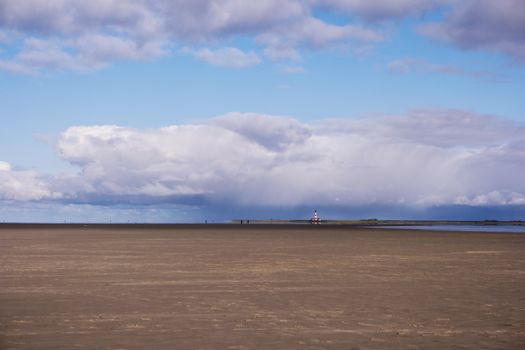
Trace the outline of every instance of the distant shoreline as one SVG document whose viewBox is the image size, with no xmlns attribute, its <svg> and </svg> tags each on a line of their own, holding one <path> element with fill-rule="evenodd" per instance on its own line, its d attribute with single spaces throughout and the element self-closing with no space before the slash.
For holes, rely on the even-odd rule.
<svg viewBox="0 0 525 350">
<path fill-rule="evenodd" d="M 310 220 L 276 220 L 270 219 L 266 220 L 254 219 L 237 219 L 223 222 L 195 223 L 36 223 L 8 222 L 0 223 L 0 229 L 17 228 L 36 228 L 40 227 L 47 228 L 98 228 L 127 229 L 131 228 L 152 229 L 187 228 L 206 227 L 210 228 L 227 226 L 232 227 L 256 226 L 270 228 L 297 226 L 306 227 L 341 227 L 349 228 L 353 227 L 357 228 L 362 227 L 389 228 L 422 227 L 422 229 L 431 226 L 473 226 L 486 227 L 509 226 L 525 226 L 525 221 L 518 220 L 508 221 L 487 220 L 479 221 L 443 220 L 377 220 L 373 219 L 367 220 L 321 220 L 319 225 L 311 225 Z"/>
</svg>

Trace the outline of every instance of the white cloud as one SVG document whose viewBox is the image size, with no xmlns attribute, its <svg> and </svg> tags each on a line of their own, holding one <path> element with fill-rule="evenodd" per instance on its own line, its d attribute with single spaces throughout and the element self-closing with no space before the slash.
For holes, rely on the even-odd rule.
<svg viewBox="0 0 525 350">
<path fill-rule="evenodd" d="M 135 42 L 129 39 L 114 36 L 100 35 L 85 35 L 66 41 L 53 38 L 45 40 L 33 38 L 29 38 L 24 41 L 22 48 L 15 57 L 7 60 L 0 60 L 0 69 L 23 74 L 36 74 L 42 71 L 60 71 L 64 70 L 85 71 L 102 68 L 115 61 L 128 59 L 139 60 L 151 59 L 166 54 L 163 42 L 153 41 L 147 42 L 140 46 Z"/>
<path fill-rule="evenodd" d="M 11 169 L 11 167 L 9 163 L 2 161 L 0 161 L 0 171 L 10 171 Z"/>
<path fill-rule="evenodd" d="M 73 127 L 64 132 L 57 146 L 63 159 L 80 167 L 81 171 L 78 175 L 58 181 L 66 198 L 99 201 L 109 198 L 118 202 L 134 201 L 183 203 L 189 201 L 200 203 L 273 206 L 322 205 L 389 205 L 396 204 L 424 206 L 452 204 L 489 205 L 521 204 L 525 191 L 522 176 L 525 171 L 525 129 L 522 124 L 496 117 L 452 110 L 418 110 L 405 116 L 325 121 L 309 125 L 290 118 L 255 114 L 233 113 L 213 119 L 209 123 L 171 126 L 155 130 L 141 130 L 115 126 L 95 126 Z"/>
<path fill-rule="evenodd" d="M 8 163 L 0 162 L 0 200 L 48 200 L 90 204 L 109 203 L 204 204 L 219 208 L 226 205 L 274 207 L 289 207 L 305 205 L 343 206 L 394 205 L 427 207 L 437 205 L 524 205 L 525 187 L 522 177 L 525 172 L 525 126 L 517 122 L 497 117 L 456 110 L 414 110 L 407 115 L 335 120 L 306 124 L 292 118 L 251 113 L 231 113 L 200 124 L 174 125 L 158 129 L 143 130 L 111 125 L 70 127 L 61 135 L 56 146 L 61 158 L 79 168 L 78 174 L 44 176 L 33 170 L 15 170 Z"/>
<path fill-rule="evenodd" d="M 276 51 L 284 47 L 307 47 L 315 49 L 319 49 L 335 45 L 380 42 L 384 37 L 378 32 L 374 30 L 351 24 L 343 25 L 336 25 L 327 23 L 313 17 L 309 17 L 301 20 L 287 23 L 279 27 L 275 28 L 258 36 L 257 40 Z"/>
<path fill-rule="evenodd" d="M 29 0 L 25 1 L 11 0 L 1 0 L 0 5 L 0 25 L 9 28 L 29 33 L 53 34 L 60 34 L 64 35 L 91 32 L 101 29 L 109 29 L 119 32 L 138 34 L 144 36 L 152 32 L 152 28 L 160 26 L 160 24 L 155 25 L 158 20 L 158 16 L 155 12 L 150 1 L 122 0 L 95 0 L 87 1 L 65 0 Z"/>
<path fill-rule="evenodd" d="M 87 1 L 65 0 L 0 0 L 0 42 L 9 42 L 10 51 L 0 56 L 0 69 L 18 73 L 36 73 L 48 70 L 91 70 L 107 66 L 117 60 L 134 60 L 153 59 L 170 53 L 169 47 L 178 45 L 194 47 L 228 45 L 232 38 L 248 39 L 254 50 L 262 50 L 270 60 L 299 60 L 301 51 L 306 48 L 319 50 L 334 47 L 351 47 L 355 53 L 365 51 L 385 38 L 381 29 L 387 29 L 380 23 L 386 19 L 398 19 L 408 16 L 423 14 L 427 11 L 439 8 L 446 13 L 444 19 L 423 25 L 420 31 L 434 38 L 451 43 L 465 49 L 477 49 L 502 52 L 522 61 L 525 56 L 523 37 L 525 17 L 521 0 L 464 0 L 374 0 L 271 0 L 249 1 L 227 0 L 97 0 Z M 317 10 L 341 13 L 347 21 L 338 25 L 316 17 Z M 231 48 L 222 48 L 223 52 L 207 52 L 205 48 L 200 54 L 210 60 L 217 55 L 226 55 Z M 36 49 L 32 44 L 36 39 L 42 45 Z M 250 63 L 256 61 L 252 53 Z"/>
<path fill-rule="evenodd" d="M 449 64 L 438 64 L 427 61 L 427 60 L 411 58 L 405 58 L 392 61 L 388 64 L 388 69 L 392 72 L 406 74 L 412 71 L 426 73 L 434 73 L 452 76 L 457 76 L 501 82 L 505 81 L 506 77 L 502 74 L 493 71 L 480 69 L 468 69 L 460 66 Z"/>
<path fill-rule="evenodd" d="M 241 135 L 226 129 L 211 125 L 183 125 L 166 127 L 158 130 L 144 131 L 114 126 L 74 127 L 67 130 L 62 136 L 58 145 L 62 158 L 82 167 L 81 184 L 89 192 L 119 195 L 179 196 L 189 195 L 212 194 L 221 190 L 220 183 L 225 183 L 239 174 L 254 171 L 251 159 L 256 159 L 262 163 L 266 162 L 268 152 L 256 143 L 248 141 Z M 233 145 L 243 146 L 236 149 Z"/>
<path fill-rule="evenodd" d="M 311 137 L 311 132 L 310 128 L 294 119 L 290 118 L 252 113 L 240 113 L 232 113 L 213 119 L 212 123 L 221 127 L 235 132 L 243 136 L 248 140 L 255 142 L 269 150 L 281 151 L 286 149 L 293 145 L 301 144 Z"/>
<path fill-rule="evenodd" d="M 295 61 L 299 61 L 301 57 L 298 51 L 292 47 L 284 46 L 278 47 L 280 46 L 269 46 L 264 49 L 265 56 L 274 61 L 285 60 Z"/>
<path fill-rule="evenodd" d="M 295 65 L 284 65 L 280 67 L 280 68 L 283 73 L 290 74 L 298 74 L 305 73 L 305 69 L 303 67 Z"/>
<path fill-rule="evenodd" d="M 27 75 L 34 74 L 36 73 L 34 69 L 33 68 L 21 63 L 9 60 L 0 60 L 0 70 L 2 70 L 17 74 L 22 74 Z"/>
<path fill-rule="evenodd" d="M 486 147 L 504 146 L 513 141 L 522 140 L 525 135 L 525 125 L 506 119 L 495 116 L 479 114 L 461 110 L 438 110 L 416 109 L 411 111 L 408 115 L 359 119 L 336 120 L 323 126 L 326 131 L 333 132 L 356 133 L 376 138 L 405 140 L 410 142 L 443 148 L 460 147 L 475 149 Z"/>
<path fill-rule="evenodd" d="M 199 0 L 195 1 L 178 0 L 174 1 L 161 1 L 159 7 L 166 18 L 166 25 L 169 31 L 180 39 L 191 40 L 207 39 L 240 34 L 252 34 L 260 32 L 294 19 L 308 16 L 308 7 L 305 2 L 297 0 L 271 0 L 249 1 L 227 0 Z"/>
<path fill-rule="evenodd" d="M 128 38 L 124 38 L 115 36 L 101 35 L 84 35 L 74 40 L 71 44 L 75 47 L 78 52 L 78 56 L 83 60 L 97 63 L 98 62 L 104 63 L 119 59 L 134 59 L 138 60 L 159 57 L 167 53 L 163 47 L 164 41 L 150 41 L 140 44 Z"/>
<path fill-rule="evenodd" d="M 425 34 L 439 40 L 450 43 L 464 49 L 476 49 L 504 53 L 521 62 L 525 61 L 525 8 L 522 0 L 501 0 L 497 1 L 487 0 L 465 0 L 456 2 L 443 21 L 422 25 L 420 31 Z"/>
<path fill-rule="evenodd" d="M 198 59 L 214 65 L 235 68 L 244 68 L 259 64 L 261 61 L 257 54 L 253 51 L 245 52 L 237 48 L 229 47 L 213 50 L 206 48 L 195 50 L 186 48 L 184 51 L 191 54 Z"/>
<path fill-rule="evenodd" d="M 0 56 L 0 69 L 18 73 L 35 73 L 58 70 L 90 70 L 102 68 L 118 60 L 135 60 L 152 59 L 170 54 L 169 47 L 178 44 L 201 47 L 214 43 L 215 47 L 236 37 L 252 39 L 253 50 L 262 49 L 270 60 L 299 60 L 300 50 L 305 47 L 320 49 L 335 45 L 376 43 L 382 36 L 374 30 L 352 23 L 341 25 L 330 24 L 314 17 L 313 13 L 318 5 L 312 2 L 295 0 L 265 0 L 253 2 L 232 0 L 199 0 L 195 1 L 177 0 L 173 1 L 125 0 L 102 0 L 86 1 L 64 0 L 0 0 L 0 32 L 9 34 L 18 39 L 10 44 L 10 53 Z M 204 49 L 195 52 L 197 58 L 221 65 L 247 66 L 256 64 L 260 59 L 254 52 L 243 53 L 237 49 L 225 47 L 216 50 Z M 3 33 L 0 41 L 7 41 Z"/>
<path fill-rule="evenodd" d="M 520 193 L 512 192 L 508 193 L 503 193 L 499 191 L 493 191 L 489 193 L 477 195 L 470 198 L 466 196 L 461 196 L 455 199 L 455 204 L 464 205 L 474 206 L 497 205 L 525 205 L 525 195 Z"/>
<path fill-rule="evenodd" d="M 38 200 L 60 196 L 58 194 L 50 191 L 46 183 L 39 175 L 36 171 L 30 170 L 13 170 L 10 164 L 6 162 L 0 161 L 0 200 L 17 200 L 21 201 Z"/>
</svg>

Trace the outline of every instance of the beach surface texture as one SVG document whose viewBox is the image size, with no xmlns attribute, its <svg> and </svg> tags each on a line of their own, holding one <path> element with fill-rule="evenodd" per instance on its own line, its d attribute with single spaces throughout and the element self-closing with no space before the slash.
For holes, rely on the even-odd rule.
<svg viewBox="0 0 525 350">
<path fill-rule="evenodd" d="M 0 230 L 0 349 L 372 349 L 525 349 L 525 234 L 391 230 L 315 225 L 185 225 L 159 226 L 137 225 L 1 225 Z"/>
</svg>

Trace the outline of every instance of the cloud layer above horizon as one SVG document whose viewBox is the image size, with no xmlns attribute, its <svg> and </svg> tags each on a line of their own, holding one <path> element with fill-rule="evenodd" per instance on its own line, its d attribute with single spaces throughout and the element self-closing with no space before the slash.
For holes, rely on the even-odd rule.
<svg viewBox="0 0 525 350">
<path fill-rule="evenodd" d="M 0 162 L 0 199 L 4 201 L 26 201 L 70 203 L 82 203 L 95 205 L 136 204 L 173 204 L 216 207 L 227 206 L 251 206 L 291 208 L 301 206 L 338 206 L 399 205 L 417 207 L 448 205 L 484 206 L 495 205 L 525 205 L 525 124 L 507 119 L 457 110 L 415 110 L 403 116 L 378 116 L 360 119 L 328 120 L 307 124 L 292 118 L 251 113 L 232 113 L 196 124 L 173 125 L 157 129 L 137 129 L 112 125 L 74 126 L 64 131 L 57 140 L 56 149 L 61 158 L 80 169 L 76 174 L 41 174 L 34 170 L 17 169 L 4 162 Z"/>
<path fill-rule="evenodd" d="M 263 60 L 298 62 L 303 51 L 342 48 L 363 52 L 392 36 L 392 24 L 406 17 L 423 18 L 412 30 L 424 36 L 466 50 L 477 50 L 501 53 L 520 63 L 525 62 L 525 11 L 521 0 L 396 0 L 307 0 L 262 0 L 258 1 L 214 0 L 99 0 L 87 1 L 65 0 L 0 0 L 0 48 L 0 69 L 21 74 L 36 74 L 49 71 L 88 71 L 103 68 L 117 61 L 128 60 L 150 60 L 183 52 L 211 64 L 235 68 L 242 68 L 256 65 Z M 431 10 L 443 14 L 438 19 L 426 19 L 424 15 Z M 343 18 L 343 21 L 331 21 L 323 13 Z M 240 47 L 238 40 L 251 42 L 247 47 Z"/>
</svg>

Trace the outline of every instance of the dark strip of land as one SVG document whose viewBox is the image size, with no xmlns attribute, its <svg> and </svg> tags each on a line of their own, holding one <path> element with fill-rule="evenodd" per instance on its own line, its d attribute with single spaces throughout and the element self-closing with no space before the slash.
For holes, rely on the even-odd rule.
<svg viewBox="0 0 525 350">
<path fill-rule="evenodd" d="M 391 230 L 330 225 L 114 225 L 0 225 L 0 349 L 364 349 L 525 349 L 525 234 Z"/>
<path fill-rule="evenodd" d="M 486 225 L 501 226 L 525 226 L 525 221 L 515 220 L 510 221 L 490 220 L 475 221 L 459 220 L 389 220 L 367 219 L 365 220 L 319 220 L 318 222 L 322 224 L 356 226 L 419 226 L 452 225 L 467 225 L 482 226 Z M 311 220 L 303 220 L 299 219 L 295 220 L 283 219 L 269 219 L 265 220 L 257 219 L 236 219 L 229 222 L 236 223 L 269 224 L 298 224 L 311 223 Z"/>
</svg>

